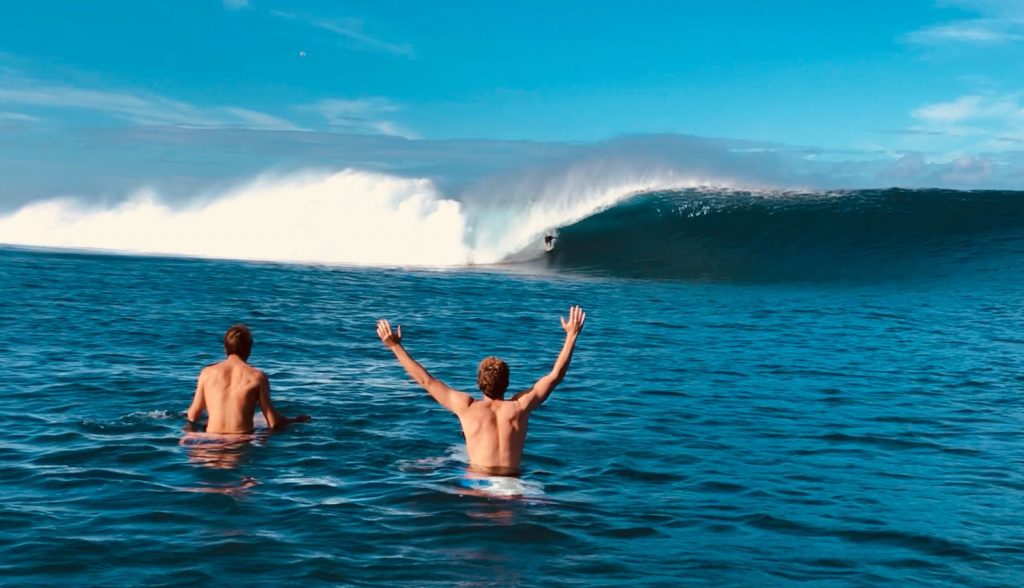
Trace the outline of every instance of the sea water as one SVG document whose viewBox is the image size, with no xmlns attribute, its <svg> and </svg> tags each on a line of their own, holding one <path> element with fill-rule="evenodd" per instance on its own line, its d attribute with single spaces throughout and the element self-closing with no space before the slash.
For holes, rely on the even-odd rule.
<svg viewBox="0 0 1024 588">
<path fill-rule="evenodd" d="M 363 267 L 116 255 L 7 247 L 0 250 L 0 583 L 7 585 L 172 585 L 220 582 L 238 585 L 583 586 L 1018 586 L 1024 583 L 1024 371 L 1024 194 L 887 191 L 803 196 L 678 192 L 643 195 L 559 228 L 555 252 L 498 265 L 450 267 Z M 524 389 L 550 369 L 563 339 L 559 319 L 572 303 L 584 306 L 588 318 L 567 378 L 532 418 L 521 479 L 495 493 L 468 479 L 459 422 L 412 382 L 374 334 L 379 317 L 402 325 L 405 346 L 436 378 L 475 394 L 475 364 L 487 354 L 508 360 L 513 390 Z M 267 372 L 279 411 L 312 414 L 312 422 L 227 442 L 186 433 L 184 418 L 200 368 L 222 358 L 222 332 L 239 321 L 251 327 L 256 341 L 250 362 Z"/>
</svg>

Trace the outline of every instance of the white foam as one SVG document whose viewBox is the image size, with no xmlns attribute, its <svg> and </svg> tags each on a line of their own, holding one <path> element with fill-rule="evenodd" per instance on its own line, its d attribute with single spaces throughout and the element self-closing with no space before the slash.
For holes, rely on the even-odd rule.
<svg viewBox="0 0 1024 588">
<path fill-rule="evenodd" d="M 150 411 L 139 411 L 130 413 L 126 418 L 132 419 L 133 418 L 141 418 L 161 420 L 175 419 L 184 417 L 184 413 L 175 413 L 165 410 L 152 410 Z"/>
<path fill-rule="evenodd" d="M 535 498 L 544 496 L 543 484 L 533 481 L 526 481 L 516 477 L 501 476 L 471 475 L 467 474 L 460 481 L 460 486 L 483 495 L 503 498 L 520 497 L 526 497 Z"/>
</svg>

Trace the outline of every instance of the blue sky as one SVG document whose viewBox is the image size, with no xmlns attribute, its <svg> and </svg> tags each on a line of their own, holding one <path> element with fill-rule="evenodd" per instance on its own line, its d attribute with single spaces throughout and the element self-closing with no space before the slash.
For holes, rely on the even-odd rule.
<svg viewBox="0 0 1024 588">
<path fill-rule="evenodd" d="M 1024 186 L 1024 3 L 1020 0 L 870 0 L 859 2 L 722 0 L 717 2 L 287 2 L 276 0 L 133 0 L 90 3 L 38 0 L 7 5 L 0 21 L 0 174 L 9 178 L 0 199 L 11 204 L 63 192 L 115 192 L 143 182 L 189 189 L 283 165 L 361 165 L 410 173 L 439 173 L 431 159 L 453 162 L 450 169 L 490 148 L 508 157 L 509 143 L 532 142 L 537 150 L 515 156 L 529 162 L 632 134 L 688 135 L 776 145 L 822 161 L 947 167 L 952 187 Z M 478 164 L 478 175 L 509 163 Z"/>
</svg>

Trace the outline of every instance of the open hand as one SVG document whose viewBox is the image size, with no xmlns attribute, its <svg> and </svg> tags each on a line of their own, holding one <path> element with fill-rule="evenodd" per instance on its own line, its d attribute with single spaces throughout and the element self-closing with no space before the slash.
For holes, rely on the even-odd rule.
<svg viewBox="0 0 1024 588">
<path fill-rule="evenodd" d="M 399 324 L 395 332 L 392 331 L 389 322 L 384 319 L 380 319 L 377 324 L 377 333 L 383 343 L 388 347 L 392 347 L 400 345 L 402 335 L 401 334 L 401 327 Z"/>
<path fill-rule="evenodd" d="M 570 308 L 569 319 L 567 320 L 560 316 L 560 320 L 563 328 L 569 336 L 577 336 L 581 331 L 584 324 L 586 315 L 580 306 L 575 305 Z"/>
</svg>

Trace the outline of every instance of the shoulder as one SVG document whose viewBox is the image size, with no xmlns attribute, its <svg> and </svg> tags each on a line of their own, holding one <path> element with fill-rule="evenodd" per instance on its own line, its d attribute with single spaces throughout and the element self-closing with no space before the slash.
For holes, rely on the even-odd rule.
<svg viewBox="0 0 1024 588">
<path fill-rule="evenodd" d="M 509 399 L 514 402 L 515 402 L 532 392 L 533 388 L 531 387 L 530 389 L 524 390 L 516 394 Z"/>
<path fill-rule="evenodd" d="M 486 409 L 485 403 L 479 401 L 470 394 L 456 390 L 450 388 L 451 394 L 449 404 L 445 405 L 453 412 L 458 415 L 469 414 L 473 414 Z"/>
</svg>

